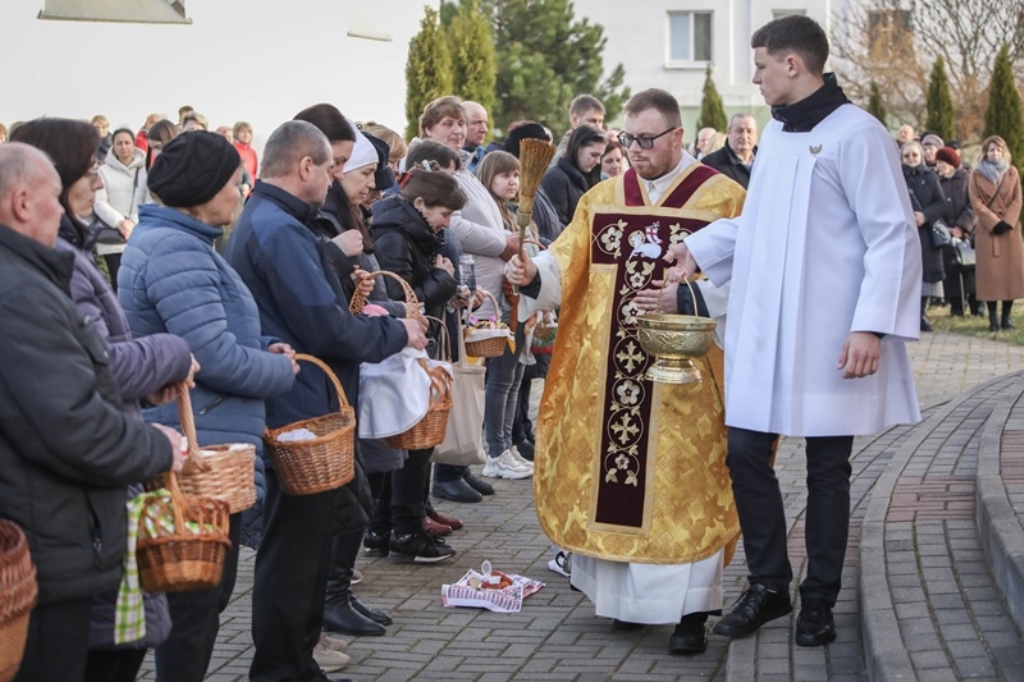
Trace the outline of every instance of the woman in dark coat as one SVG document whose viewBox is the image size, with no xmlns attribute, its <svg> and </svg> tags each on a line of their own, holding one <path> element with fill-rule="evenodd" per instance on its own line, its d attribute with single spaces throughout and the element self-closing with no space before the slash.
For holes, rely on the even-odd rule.
<svg viewBox="0 0 1024 682">
<path fill-rule="evenodd" d="M 930 234 L 933 222 L 941 218 L 945 210 L 945 199 L 936 173 L 925 165 L 923 149 L 916 141 L 905 144 L 901 150 L 903 175 L 910 193 L 921 244 L 923 269 L 921 331 L 933 331 L 925 315 L 929 297 L 943 297 L 942 281 L 944 277 L 943 263 L 941 250 L 933 247 Z"/>
<path fill-rule="evenodd" d="M 968 194 L 969 171 L 961 166 L 959 151 L 945 146 L 936 153 L 936 170 L 946 203 L 942 217 L 955 238 L 973 242 L 973 235 L 975 218 Z M 951 315 L 963 318 L 967 304 L 972 314 L 982 315 L 975 293 L 975 274 L 973 266 L 962 270 L 955 257 L 955 249 L 943 249 L 944 268 L 946 275 L 944 286 L 946 300 L 951 306 Z"/>
<path fill-rule="evenodd" d="M 53 161 L 64 185 L 60 199 L 65 212 L 61 220 L 60 236 L 55 247 L 58 252 L 74 254 L 74 266 L 70 287 L 76 306 L 94 325 L 109 346 L 111 370 L 118 385 L 126 412 L 142 419 L 141 402 L 151 405 L 175 399 L 174 383 L 187 379 L 192 382 L 193 361 L 187 344 L 182 338 L 168 334 L 158 334 L 134 340 L 124 314 L 110 285 L 94 264 L 89 252 L 73 245 L 88 243 L 84 226 L 76 216 L 91 214 L 95 193 L 102 184 L 93 166 L 99 142 L 95 129 L 85 122 L 56 118 L 45 118 L 25 123 L 16 132 L 14 139 L 43 149 Z M 85 681 L 134 681 L 148 649 L 162 643 L 170 631 L 171 624 L 165 595 L 143 593 L 146 616 L 146 636 L 141 640 L 128 643 L 114 643 L 114 633 L 116 591 L 99 595 L 94 599 Z M 129 487 L 129 499 L 143 491 L 140 484 Z"/>
<path fill-rule="evenodd" d="M 591 126 L 584 125 L 574 130 L 570 137 L 565 154 L 557 160 L 556 164 L 547 171 L 541 183 L 542 187 L 554 206 L 561 224 L 565 225 L 571 222 L 579 200 L 588 190 L 600 181 L 600 166 L 601 158 L 607 146 L 607 140 L 603 132 Z"/>
<path fill-rule="evenodd" d="M 263 336 L 256 302 L 235 270 L 212 247 L 237 209 L 242 162 L 235 148 L 222 136 L 200 130 L 179 135 L 163 147 L 148 176 L 148 187 L 162 204 L 140 207 L 140 220 L 129 239 L 120 267 L 118 295 L 133 332 L 142 335 L 169 332 L 183 336 L 201 366 L 191 397 L 199 445 L 247 442 L 256 448 L 257 485 L 262 494 L 262 437 L 265 426 L 265 398 L 289 392 L 299 371 L 290 347 Z M 219 616 L 231 597 L 237 571 L 241 513 L 233 513 L 230 524 L 231 549 L 226 558 L 220 585 L 210 589 L 168 595 L 173 625 L 170 638 L 156 650 L 157 681 L 198 682 L 205 676 L 219 629 Z M 147 413 L 147 419 L 171 426 L 180 423 L 176 407 L 168 404 Z"/>
</svg>

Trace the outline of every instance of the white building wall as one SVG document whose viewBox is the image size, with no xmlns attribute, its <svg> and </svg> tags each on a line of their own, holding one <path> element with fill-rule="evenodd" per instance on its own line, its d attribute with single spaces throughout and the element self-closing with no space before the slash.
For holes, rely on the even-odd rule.
<svg viewBox="0 0 1024 682">
<path fill-rule="evenodd" d="M 212 128 L 248 119 L 255 127 L 257 146 L 280 124 L 311 103 L 331 102 L 353 119 L 373 119 L 400 131 L 404 131 L 405 65 L 409 40 L 418 30 L 425 3 L 437 7 L 438 0 L 389 0 L 384 4 L 357 0 L 362 17 L 394 38 L 390 43 L 347 37 L 353 0 L 190 0 L 185 4 L 193 24 L 181 26 L 52 21 L 36 19 L 45 0 L 1 0 L 0 5 L 0 62 L 3 66 L 0 120 L 6 124 L 43 115 L 87 118 L 103 112 L 115 127 L 139 128 L 148 113 L 159 112 L 176 121 L 178 107 L 187 104 L 208 117 Z"/>
</svg>

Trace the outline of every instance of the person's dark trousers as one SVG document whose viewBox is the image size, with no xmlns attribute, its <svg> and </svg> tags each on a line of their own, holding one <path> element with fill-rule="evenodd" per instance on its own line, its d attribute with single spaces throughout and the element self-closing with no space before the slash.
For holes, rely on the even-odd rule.
<svg viewBox="0 0 1024 682">
<path fill-rule="evenodd" d="M 218 586 L 210 589 L 169 593 L 167 597 L 172 626 L 168 639 L 155 649 L 155 663 L 157 680 L 161 682 L 201 682 L 206 674 L 219 630 L 219 616 L 229 602 L 236 581 L 242 521 L 241 513 L 231 514 L 229 536 L 231 547 L 226 556 L 221 582 Z"/>
<path fill-rule="evenodd" d="M 54 680 L 82 680 L 86 667 L 92 598 L 88 596 L 82 599 L 37 605 L 31 613 L 26 646 L 20 668 L 13 682 L 34 682 Z"/>
<path fill-rule="evenodd" d="M 371 488 L 374 505 L 368 527 L 369 531 L 386 538 L 391 531 L 392 478 L 394 472 L 389 472 L 367 475 Z"/>
<path fill-rule="evenodd" d="M 300 496 L 283 495 L 275 470 L 269 468 L 266 473 L 267 485 L 264 538 L 257 553 L 252 601 L 254 654 L 250 669 L 250 681 L 255 682 L 304 681 L 324 679 L 312 656 L 313 647 L 319 642 L 332 543 L 336 522 L 334 514 L 336 491 Z"/>
<path fill-rule="evenodd" d="M 122 256 L 121 252 L 102 255 L 110 276 L 110 282 L 112 290 L 116 293 L 117 291 L 117 279 Z"/>
<path fill-rule="evenodd" d="M 134 682 L 145 658 L 147 652 L 146 648 L 111 651 L 89 651 L 84 682 Z"/>
<path fill-rule="evenodd" d="M 351 599 L 351 581 L 355 564 L 363 538 L 363 532 L 360 528 L 338 533 L 333 537 L 325 607 L 329 609 L 333 606 L 346 607 Z"/>
<path fill-rule="evenodd" d="M 434 480 L 443 482 L 459 480 L 465 477 L 468 467 L 444 464 L 434 464 Z"/>
<path fill-rule="evenodd" d="M 772 466 L 773 448 L 777 435 L 730 427 L 728 431 L 728 463 L 743 537 L 750 583 L 759 583 L 773 591 L 787 591 L 792 578 L 792 568 L 787 556 L 786 521 L 782 495 Z M 852 436 L 806 438 L 808 502 L 806 512 L 807 577 L 801 586 L 802 598 L 821 598 L 833 606 L 841 586 L 841 576 L 849 529 L 851 468 L 849 462 L 853 440 Z"/>
<path fill-rule="evenodd" d="M 431 460 L 433 448 L 422 450 L 408 450 L 408 457 L 402 469 L 392 472 L 391 507 L 391 522 L 393 531 L 399 535 L 406 535 L 422 530 L 423 519 L 425 515 L 424 490 L 429 483 Z"/>
</svg>

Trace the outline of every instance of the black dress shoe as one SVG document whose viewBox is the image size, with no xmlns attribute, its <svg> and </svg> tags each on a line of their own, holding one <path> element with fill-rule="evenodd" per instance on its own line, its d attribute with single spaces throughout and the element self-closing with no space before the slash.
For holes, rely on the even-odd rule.
<svg viewBox="0 0 1024 682">
<path fill-rule="evenodd" d="M 389 534 L 379 534 L 373 531 L 366 531 L 363 538 L 364 554 L 368 557 L 387 557 L 389 550 Z"/>
<path fill-rule="evenodd" d="M 450 481 L 439 481 L 435 480 L 433 486 L 433 495 L 438 498 L 459 502 L 472 503 L 476 503 L 482 501 L 482 495 L 468 484 L 463 478 Z"/>
<path fill-rule="evenodd" d="M 521 457 L 529 461 L 534 461 L 535 447 L 534 443 L 525 440 L 515 443 L 515 446 Z"/>
<path fill-rule="evenodd" d="M 389 614 L 381 610 L 371 608 L 362 603 L 354 594 L 350 598 L 350 602 L 353 608 L 362 615 L 381 625 L 391 625 L 393 621 Z"/>
<path fill-rule="evenodd" d="M 613 630 L 622 631 L 634 631 L 642 629 L 647 626 L 645 624 L 615 619 L 613 621 Z"/>
<path fill-rule="evenodd" d="M 731 637 L 741 637 L 753 633 L 765 623 L 788 614 L 793 611 L 788 592 L 771 593 L 764 585 L 755 583 L 742 593 L 732 611 L 721 619 L 712 629 L 715 634 Z"/>
<path fill-rule="evenodd" d="M 823 646 L 835 640 L 836 634 L 832 609 L 826 601 L 819 599 L 803 599 L 797 622 L 795 641 L 798 646 L 809 647 L 816 647 Z"/>
<path fill-rule="evenodd" d="M 482 495 L 487 496 L 494 495 L 495 491 L 492 485 L 470 473 L 468 467 L 466 469 L 466 473 L 463 479 L 467 484 Z"/>
<path fill-rule="evenodd" d="M 323 619 L 323 626 L 327 630 L 353 636 L 383 636 L 386 632 L 386 628 L 381 624 L 367 617 L 355 609 L 351 601 L 345 603 L 327 604 L 324 610 Z"/>
<path fill-rule="evenodd" d="M 704 613 L 694 613 L 683 617 L 680 623 L 676 627 L 668 642 L 668 649 L 670 654 L 679 655 L 692 655 L 706 652 L 707 642 L 705 627 L 708 614 Z"/>
</svg>

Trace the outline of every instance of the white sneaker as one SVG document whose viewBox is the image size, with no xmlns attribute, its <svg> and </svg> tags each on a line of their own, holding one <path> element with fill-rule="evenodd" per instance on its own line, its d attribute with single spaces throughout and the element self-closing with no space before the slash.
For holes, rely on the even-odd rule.
<svg viewBox="0 0 1024 682">
<path fill-rule="evenodd" d="M 493 478 L 502 478 L 515 480 L 528 478 L 533 475 L 532 469 L 525 469 L 520 466 L 510 451 L 506 450 L 498 458 L 489 458 L 483 469 L 482 476 Z"/>
<path fill-rule="evenodd" d="M 548 569 L 567 578 L 571 577 L 571 561 L 572 553 L 559 550 L 554 558 L 548 561 Z"/>
<path fill-rule="evenodd" d="M 345 653 L 337 651 L 328 647 L 323 642 L 318 642 L 315 646 L 313 652 L 313 657 L 317 664 L 322 668 L 324 672 L 333 672 L 338 671 L 348 666 L 351 661 L 350 656 Z"/>
<path fill-rule="evenodd" d="M 517 447 L 513 445 L 509 450 L 515 460 L 520 466 L 520 468 L 533 472 L 534 468 L 534 463 L 522 457 L 519 452 Z"/>
<path fill-rule="evenodd" d="M 319 644 L 337 652 L 346 652 L 348 647 L 348 642 L 342 638 L 325 631 L 321 632 Z"/>
</svg>

